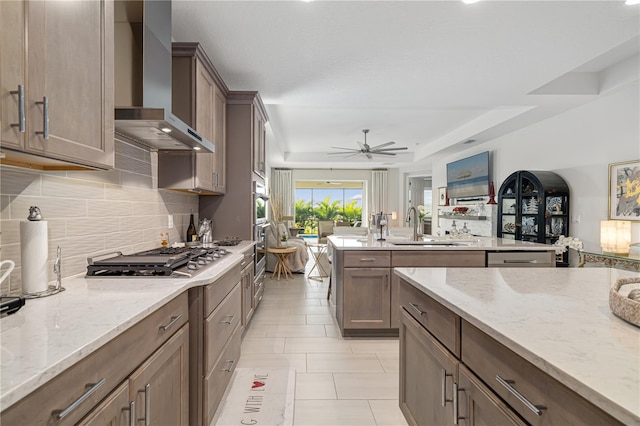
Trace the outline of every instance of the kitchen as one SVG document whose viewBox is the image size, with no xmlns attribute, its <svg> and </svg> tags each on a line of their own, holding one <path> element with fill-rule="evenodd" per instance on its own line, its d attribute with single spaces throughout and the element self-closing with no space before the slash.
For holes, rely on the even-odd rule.
<svg viewBox="0 0 640 426">
<path fill-rule="evenodd" d="M 62 246 L 62 274 L 66 277 L 85 273 L 88 255 L 112 250 L 133 253 L 157 247 L 160 241 L 160 233 L 169 232 L 171 242 L 182 240 L 188 224 L 190 211 L 199 211 L 199 197 L 194 194 L 157 189 L 157 154 L 133 145 L 115 140 L 115 167 L 107 171 L 42 171 L 2 167 L 2 259 L 20 259 L 19 222 L 25 220 L 30 206 L 38 205 L 49 224 L 49 271 L 53 270 L 56 246 Z M 630 90 L 615 91 L 603 98 L 554 118 L 490 142 L 489 148 L 498 151 L 495 180 L 499 182 L 513 170 L 534 168 L 559 171 L 571 184 L 575 212 L 581 212 L 582 223 L 572 224 L 574 234 L 598 247 L 598 221 L 604 219 L 607 203 L 607 164 L 638 157 L 637 119 L 638 115 L 637 86 L 630 85 Z M 3 293 L 10 282 L 13 289 L 20 288 L 20 263 L 3 285 Z M 443 166 L 433 168 L 434 183 L 444 182 Z M 520 154 L 523 145 L 533 145 L 537 148 L 524 159 Z M 395 170 L 395 183 L 400 189 L 402 172 Z M 168 228 L 168 215 L 173 216 L 174 228 Z M 402 206 L 403 202 L 396 199 L 395 206 Z M 223 232 L 217 238 L 229 236 Z M 598 117 L 607 117 L 606 123 Z M 584 127 L 587 121 L 592 127 Z"/>
</svg>

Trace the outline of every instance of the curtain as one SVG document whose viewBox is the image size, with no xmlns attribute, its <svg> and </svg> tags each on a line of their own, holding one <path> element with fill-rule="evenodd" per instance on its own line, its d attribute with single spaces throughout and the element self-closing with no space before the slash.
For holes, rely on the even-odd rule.
<svg viewBox="0 0 640 426">
<path fill-rule="evenodd" d="M 281 216 L 289 216 L 293 217 L 295 214 L 295 192 L 292 175 L 292 170 L 286 169 L 272 169 L 272 175 L 270 192 L 270 196 L 276 204 L 282 207 Z"/>
<path fill-rule="evenodd" d="M 373 170 L 372 173 L 371 198 L 372 214 L 383 212 L 388 214 L 388 186 L 387 182 L 388 174 L 388 170 Z"/>
</svg>

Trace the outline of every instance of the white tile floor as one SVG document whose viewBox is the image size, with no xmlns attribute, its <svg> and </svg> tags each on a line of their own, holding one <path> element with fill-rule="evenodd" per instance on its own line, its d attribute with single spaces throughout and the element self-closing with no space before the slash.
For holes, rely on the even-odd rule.
<svg viewBox="0 0 640 426">
<path fill-rule="evenodd" d="M 352 338 L 342 338 L 327 298 L 328 278 L 321 281 L 308 279 L 306 274 L 294 274 L 294 279 L 277 281 L 266 278 L 264 297 L 245 333 L 242 345 L 242 353 L 238 367 L 287 367 L 296 369 L 296 383 L 294 413 L 294 425 L 407 425 L 398 405 L 398 340 L 391 338 L 372 339 Z M 311 268 L 311 260 L 306 269 Z"/>
</svg>

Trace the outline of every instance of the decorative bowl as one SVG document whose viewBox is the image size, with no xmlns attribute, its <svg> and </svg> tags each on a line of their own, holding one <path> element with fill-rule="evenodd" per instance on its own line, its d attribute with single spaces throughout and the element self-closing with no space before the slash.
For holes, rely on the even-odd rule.
<svg viewBox="0 0 640 426">
<path fill-rule="evenodd" d="M 610 308 L 615 315 L 628 322 L 640 327 L 640 301 L 622 295 L 619 290 L 623 285 L 640 283 L 640 277 L 634 277 L 630 278 L 622 278 L 617 280 L 610 290 L 609 297 L 609 304 Z"/>
</svg>

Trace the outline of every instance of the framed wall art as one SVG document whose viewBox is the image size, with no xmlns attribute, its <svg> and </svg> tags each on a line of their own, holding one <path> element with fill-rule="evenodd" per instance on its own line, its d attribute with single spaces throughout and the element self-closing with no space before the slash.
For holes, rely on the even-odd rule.
<svg viewBox="0 0 640 426">
<path fill-rule="evenodd" d="M 609 219 L 614 220 L 623 220 L 640 221 L 640 160 L 609 164 Z"/>
</svg>

